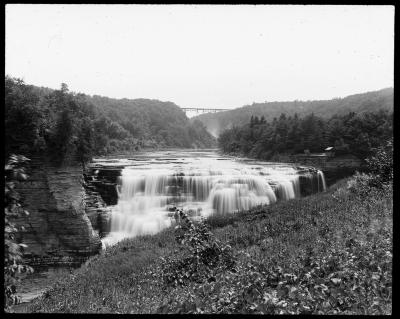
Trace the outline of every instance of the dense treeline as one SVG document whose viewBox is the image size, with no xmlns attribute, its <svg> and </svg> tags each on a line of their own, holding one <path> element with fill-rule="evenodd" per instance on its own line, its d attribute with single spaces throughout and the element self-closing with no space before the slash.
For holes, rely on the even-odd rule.
<svg viewBox="0 0 400 319">
<path fill-rule="evenodd" d="M 220 149 L 224 152 L 243 154 L 247 156 L 269 160 L 278 154 L 291 154 L 302 153 L 306 150 L 313 152 L 323 152 L 326 147 L 333 146 L 337 155 L 344 154 L 352 154 L 363 160 L 369 156 L 374 148 L 382 145 L 393 136 L 393 113 L 382 109 L 376 112 L 366 112 L 359 114 L 352 112 L 345 115 L 335 115 L 328 119 L 324 119 L 313 114 L 301 118 L 296 114 L 292 116 L 288 116 L 282 113 L 279 118 L 275 118 L 269 122 L 263 117 L 252 116 L 248 124 L 241 126 L 235 126 L 222 132 L 218 140 Z"/>
<path fill-rule="evenodd" d="M 5 76 L 5 120 L 6 156 L 12 153 L 28 155 L 33 152 L 47 152 L 54 161 L 60 163 L 76 156 L 84 162 L 94 155 L 102 155 L 119 152 L 138 150 L 142 148 L 171 147 L 211 147 L 215 145 L 215 140 L 206 130 L 203 124 L 199 121 L 189 122 L 183 111 L 173 103 L 142 99 L 134 100 L 123 99 L 119 100 L 96 96 L 91 97 L 84 94 L 70 92 L 66 84 L 62 84 L 58 91 L 26 84 L 21 80 Z"/>
<path fill-rule="evenodd" d="M 314 112 L 314 115 L 327 119 L 335 115 L 345 115 L 350 112 L 355 112 L 359 114 L 366 112 L 374 112 L 380 109 L 388 110 L 389 111 L 393 109 L 393 88 L 387 88 L 381 90 L 352 95 L 342 98 L 337 98 L 329 100 L 301 101 L 273 102 L 255 103 L 231 110 L 212 114 L 203 114 L 193 118 L 201 121 L 207 128 L 213 134 L 217 135 L 226 128 L 236 125 L 239 126 L 246 124 L 251 116 L 264 116 L 267 121 L 272 121 L 274 117 L 279 117 L 282 112 L 293 117 L 296 112 L 301 118 Z"/>
</svg>

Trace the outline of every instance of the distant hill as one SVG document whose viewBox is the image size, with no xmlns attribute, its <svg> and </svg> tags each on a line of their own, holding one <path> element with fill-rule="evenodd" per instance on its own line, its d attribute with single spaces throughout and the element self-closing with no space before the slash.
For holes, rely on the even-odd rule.
<svg viewBox="0 0 400 319">
<path fill-rule="evenodd" d="M 250 121 L 251 116 L 264 116 L 267 121 L 271 120 L 275 117 L 279 117 L 283 112 L 287 115 L 293 115 L 296 113 L 301 117 L 313 113 L 316 115 L 327 119 L 336 114 L 343 115 L 352 112 L 360 113 L 373 111 L 381 109 L 393 110 L 393 88 L 386 88 L 381 90 L 358 94 L 351 95 L 344 98 L 337 98 L 330 100 L 302 101 L 254 103 L 251 105 L 247 105 L 236 109 L 210 114 L 202 114 L 192 118 L 191 121 L 199 120 L 205 125 L 210 133 L 216 136 L 223 130 L 234 125 L 244 125 Z"/>
<path fill-rule="evenodd" d="M 6 153 L 29 154 L 33 152 L 46 152 L 61 162 L 69 157 L 74 157 L 76 153 L 79 158 L 86 159 L 93 155 L 100 155 L 135 151 L 148 148 L 208 148 L 216 146 L 216 140 L 206 129 L 200 121 L 189 121 L 183 110 L 173 103 L 147 99 L 115 99 L 106 97 L 85 95 L 81 93 L 70 92 L 66 84 L 62 84 L 60 91 L 26 84 L 21 80 L 5 76 L 5 101 Z"/>
<path fill-rule="evenodd" d="M 135 138 L 140 138 L 145 142 L 144 146 L 173 147 L 181 147 L 185 148 L 200 147 L 198 148 L 215 146 L 215 140 L 207 131 L 203 124 L 199 121 L 189 121 L 184 111 L 174 103 L 170 102 L 164 102 L 152 99 L 115 99 L 96 95 L 92 96 L 85 95 L 86 100 L 94 106 L 111 120 L 119 124 Z"/>
</svg>

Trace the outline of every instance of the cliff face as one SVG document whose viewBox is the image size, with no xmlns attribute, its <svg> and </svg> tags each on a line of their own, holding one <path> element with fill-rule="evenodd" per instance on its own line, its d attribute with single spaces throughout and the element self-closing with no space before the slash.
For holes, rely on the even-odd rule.
<svg viewBox="0 0 400 319">
<path fill-rule="evenodd" d="M 305 165 L 314 167 L 324 172 L 326 182 L 328 186 L 332 184 L 339 179 L 349 176 L 355 173 L 356 170 L 361 171 L 365 170 L 364 164 L 361 160 L 352 155 L 347 155 L 331 157 L 305 156 L 304 155 L 298 156 L 295 155 L 291 156 L 282 157 L 279 161 L 286 162 L 295 163 L 301 165 Z"/>
<path fill-rule="evenodd" d="M 27 171 L 29 178 L 25 181 L 19 183 L 16 189 L 20 194 L 23 207 L 31 214 L 18 220 L 25 227 L 25 231 L 21 234 L 19 240 L 28 245 L 25 251 L 28 256 L 55 259 L 67 256 L 87 256 L 95 254 L 101 249 L 101 243 L 98 233 L 94 230 L 86 212 L 85 191 L 82 185 L 82 168 L 77 163 L 65 167 L 57 168 L 48 163 L 42 156 L 32 157 Z"/>
</svg>

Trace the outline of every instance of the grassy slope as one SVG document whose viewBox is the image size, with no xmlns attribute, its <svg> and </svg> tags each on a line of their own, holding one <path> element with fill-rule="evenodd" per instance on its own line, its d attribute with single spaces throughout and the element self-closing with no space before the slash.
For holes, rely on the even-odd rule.
<svg viewBox="0 0 400 319">
<path fill-rule="evenodd" d="M 173 230 L 168 229 L 157 235 L 126 240 L 111 248 L 101 255 L 96 256 L 72 275 L 61 278 L 48 293 L 33 302 L 27 311 L 44 312 L 110 312 L 117 313 L 186 312 L 214 313 L 218 312 L 273 313 L 328 313 L 391 314 L 392 222 L 392 194 L 372 194 L 365 199 L 358 198 L 346 190 L 343 182 L 334 185 L 325 193 L 288 201 L 223 218 L 213 218 L 209 223 L 215 236 L 232 247 L 237 260 L 236 273 L 227 272 L 218 274 L 215 282 L 195 283 L 185 287 L 175 287 L 165 286 L 160 279 L 160 257 L 176 253 L 181 247 L 175 242 Z"/>
</svg>

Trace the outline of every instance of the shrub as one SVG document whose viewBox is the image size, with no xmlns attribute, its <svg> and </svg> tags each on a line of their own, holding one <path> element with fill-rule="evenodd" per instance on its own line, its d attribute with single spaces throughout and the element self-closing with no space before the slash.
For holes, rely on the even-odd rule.
<svg viewBox="0 0 400 319">
<path fill-rule="evenodd" d="M 351 192 L 361 197 L 364 197 L 370 194 L 373 187 L 374 187 L 376 180 L 375 176 L 369 174 L 356 172 L 352 179 L 349 180 L 347 185 L 347 189 Z"/>
<path fill-rule="evenodd" d="M 375 154 L 370 157 L 366 160 L 368 167 L 369 171 L 373 174 L 375 178 L 373 182 L 376 187 L 380 187 L 384 184 L 390 183 L 393 179 L 393 139 L 390 139 L 385 146 L 381 146 L 375 150 Z"/>
<path fill-rule="evenodd" d="M 21 207 L 19 195 L 15 190 L 15 181 L 27 179 L 23 165 L 29 160 L 23 156 L 11 155 L 5 167 L 5 230 L 4 235 L 5 240 L 4 245 L 5 249 L 4 262 L 4 288 L 5 292 L 4 297 L 4 304 L 5 310 L 9 310 L 9 307 L 14 304 L 18 304 L 20 300 L 16 293 L 16 287 L 18 280 L 18 275 L 21 273 L 33 272 L 32 268 L 24 264 L 22 257 L 22 249 L 28 246 L 22 243 L 17 243 L 15 236 L 19 231 L 23 230 L 23 227 L 18 227 L 15 222 L 16 220 L 24 214 L 29 214 Z"/>
<path fill-rule="evenodd" d="M 387 142 L 387 144 L 376 149 L 374 155 L 366 159 L 368 169 L 369 173 L 361 173 L 357 172 L 348 182 L 347 189 L 351 192 L 359 196 L 364 197 L 369 195 L 373 192 L 390 192 L 393 179 L 393 143 L 392 139 Z"/>
<path fill-rule="evenodd" d="M 181 252 L 163 260 L 162 271 L 163 280 L 165 284 L 175 286 L 180 285 L 184 285 L 191 281 L 202 282 L 206 280 L 211 281 L 215 280 L 215 274 L 221 271 L 232 270 L 235 264 L 232 254 L 231 247 L 222 243 L 216 239 L 202 220 L 195 225 L 183 210 L 177 210 L 175 214 L 179 214 L 180 222 L 176 229 L 175 239 L 184 248 Z"/>
</svg>

